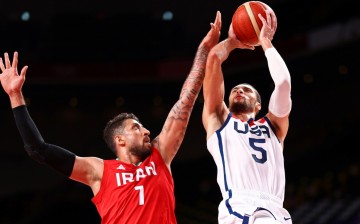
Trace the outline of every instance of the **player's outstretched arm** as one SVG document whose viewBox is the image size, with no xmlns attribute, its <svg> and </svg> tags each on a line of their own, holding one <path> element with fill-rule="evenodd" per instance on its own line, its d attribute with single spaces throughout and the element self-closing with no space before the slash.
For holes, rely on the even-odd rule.
<svg viewBox="0 0 360 224">
<path fill-rule="evenodd" d="M 74 154 L 57 146 L 52 145 L 45 143 L 40 133 L 28 112 L 22 92 L 22 87 L 24 83 L 27 69 L 27 65 L 22 69 L 20 75 L 17 68 L 18 62 L 18 53 L 15 51 L 12 63 L 11 62 L 8 53 L 4 53 L 4 60 L 0 57 L 0 66 L 1 72 L 0 78 L 1 84 L 4 90 L 8 95 L 11 103 L 16 124 L 23 142 L 26 151 L 30 157 L 40 163 L 45 164 L 53 168 L 57 171 L 69 177 L 71 173 L 75 158 Z"/>
<path fill-rule="evenodd" d="M 220 37 L 221 23 L 221 15 L 218 10 L 214 23 L 210 24 L 211 28 L 198 47 L 193 63 L 192 67 L 182 87 L 179 99 L 172 108 L 168 115 L 161 132 L 155 140 L 155 145 L 159 150 L 165 162 L 170 170 L 170 164 L 177 152 L 183 140 L 189 120 L 194 105 L 202 86 L 205 73 L 206 62 L 208 54 L 212 47 L 218 43 Z"/>
<path fill-rule="evenodd" d="M 20 74 L 18 74 L 17 66 L 18 64 L 18 53 L 15 51 L 12 63 L 11 62 L 8 53 L 4 53 L 4 59 L 0 58 L 0 70 L 1 68 L 0 80 L 2 87 L 9 97 L 15 120 L 18 130 L 23 141 L 25 150 L 32 159 L 53 169 L 59 173 L 83 183 L 90 185 L 94 183 L 89 177 L 88 173 L 93 173 L 94 164 L 102 164 L 99 162 L 95 163 L 94 161 L 99 161 L 92 158 L 84 158 L 78 157 L 73 153 L 61 147 L 51 144 L 45 142 L 40 132 L 36 126 L 29 113 L 26 106 L 22 91 L 22 87 L 24 83 L 27 69 L 27 65 L 22 69 Z M 76 161 L 77 166 L 74 165 Z"/>
</svg>

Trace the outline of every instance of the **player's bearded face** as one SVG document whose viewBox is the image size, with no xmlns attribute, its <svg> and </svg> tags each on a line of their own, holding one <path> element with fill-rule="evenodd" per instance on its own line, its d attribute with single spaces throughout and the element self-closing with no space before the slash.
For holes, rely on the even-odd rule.
<svg viewBox="0 0 360 224">
<path fill-rule="evenodd" d="M 254 111 L 255 109 L 255 103 L 250 101 L 249 99 L 242 98 L 242 100 L 238 101 L 234 100 L 230 102 L 229 108 L 231 112 L 236 113 L 250 113 Z"/>
<path fill-rule="evenodd" d="M 143 159 L 147 158 L 151 153 L 151 149 L 148 147 L 144 145 L 137 145 L 139 146 L 134 146 L 129 149 L 131 150 L 129 150 L 132 155 L 138 156 L 142 158 Z"/>
<path fill-rule="evenodd" d="M 137 121 L 129 119 L 127 122 L 125 127 L 123 133 L 124 138 L 129 151 L 132 155 L 137 156 L 143 159 L 147 158 L 151 153 L 151 145 L 149 136 L 150 132 L 145 128 Z"/>
</svg>

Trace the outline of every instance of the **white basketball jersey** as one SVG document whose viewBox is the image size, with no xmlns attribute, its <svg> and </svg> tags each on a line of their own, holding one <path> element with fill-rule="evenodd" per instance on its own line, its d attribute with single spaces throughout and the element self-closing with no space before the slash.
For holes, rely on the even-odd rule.
<svg viewBox="0 0 360 224">
<path fill-rule="evenodd" d="M 217 180 L 222 194 L 223 200 L 219 207 L 219 217 L 239 213 L 238 217 L 242 218 L 245 213 L 249 215 L 259 207 L 271 210 L 275 207 L 281 209 L 284 198 L 285 182 L 285 176 L 283 154 L 283 149 L 277 137 L 274 132 L 270 122 L 266 117 L 260 119 L 256 121 L 252 119 L 244 121 L 234 117 L 230 114 L 220 129 L 215 132 L 207 141 L 207 146 L 217 166 Z M 266 202 L 262 204 L 249 202 L 243 203 L 248 198 L 252 198 L 252 195 L 259 199 L 266 198 L 273 202 L 269 204 Z M 244 211 L 244 206 L 250 209 Z M 238 209 L 243 211 L 236 211 Z"/>
</svg>

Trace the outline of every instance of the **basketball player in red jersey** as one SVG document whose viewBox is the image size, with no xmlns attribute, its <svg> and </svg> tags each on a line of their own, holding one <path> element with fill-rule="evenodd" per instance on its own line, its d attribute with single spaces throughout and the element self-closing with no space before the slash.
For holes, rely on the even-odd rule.
<svg viewBox="0 0 360 224">
<path fill-rule="evenodd" d="M 221 191 L 223 199 L 220 203 L 218 209 L 218 224 L 292 224 L 290 213 L 283 207 L 285 191 L 285 176 L 283 152 L 283 147 L 289 126 L 289 115 L 292 107 L 291 92 L 291 76 L 283 59 L 272 44 L 272 40 L 277 26 L 277 21 L 273 10 L 266 10 L 266 18 L 258 15 L 263 24 L 259 38 L 259 43 L 263 50 L 268 63 L 268 67 L 275 86 L 269 102 L 268 111 L 264 117 L 254 120 L 261 108 L 261 99 L 257 90 L 251 85 L 244 83 L 237 85 L 231 89 L 228 100 L 229 107 L 225 103 L 224 98 L 225 92 L 223 72 L 221 66 L 234 49 L 254 49 L 254 46 L 248 46 L 238 40 L 235 35 L 231 25 L 228 32 L 228 37 L 212 48 L 206 66 L 206 73 L 203 85 L 204 100 L 203 117 L 203 124 L 206 131 L 207 146 L 217 166 L 217 181 Z"/>
<path fill-rule="evenodd" d="M 183 85 L 179 99 L 170 111 L 160 134 L 151 141 L 150 136 L 150 131 L 144 127 L 136 116 L 130 113 L 122 113 L 110 120 L 104 130 L 104 139 L 117 158 L 113 160 L 105 160 L 94 157 L 81 157 L 61 147 L 45 142 L 43 138 L 29 114 L 22 92 L 27 66 L 23 68 L 19 75 L 17 70 L 18 60 L 18 52 L 14 53 L 12 63 L 7 53 L 4 54 L 4 60 L 0 58 L 0 80 L 3 88 L 9 96 L 16 123 L 26 150 L 31 158 L 54 169 L 60 173 L 91 188 L 94 195 L 92 199 L 101 217 L 103 224 L 172 224 L 176 223 L 175 209 L 174 186 L 170 165 L 182 142 L 195 101 L 201 88 L 205 73 L 206 60 L 209 52 L 219 41 L 221 26 L 221 15 L 218 11 L 214 23 L 210 24 L 211 28 L 198 47 L 192 68 Z"/>
</svg>

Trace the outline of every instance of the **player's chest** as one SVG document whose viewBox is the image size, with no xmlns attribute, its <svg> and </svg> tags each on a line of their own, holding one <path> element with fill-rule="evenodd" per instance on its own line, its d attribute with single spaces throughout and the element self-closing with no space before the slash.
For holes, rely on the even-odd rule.
<svg viewBox="0 0 360 224">
<path fill-rule="evenodd" d="M 112 183 L 117 187 L 119 187 L 127 185 L 132 185 L 140 183 L 145 183 L 151 181 L 157 177 L 158 177 L 159 168 L 158 168 L 154 162 L 151 162 L 146 165 L 138 166 L 140 167 L 132 166 L 128 166 L 121 164 L 114 169 L 109 170 L 108 173 L 108 178 L 109 178 L 111 183 Z"/>
<path fill-rule="evenodd" d="M 258 123 L 252 122 L 244 122 L 234 119 L 227 124 L 225 128 L 226 132 L 231 134 L 232 135 L 242 137 L 247 137 L 251 136 L 256 137 L 254 136 L 261 137 L 270 138 L 271 136 L 271 131 L 269 127 L 265 124 Z"/>
</svg>

